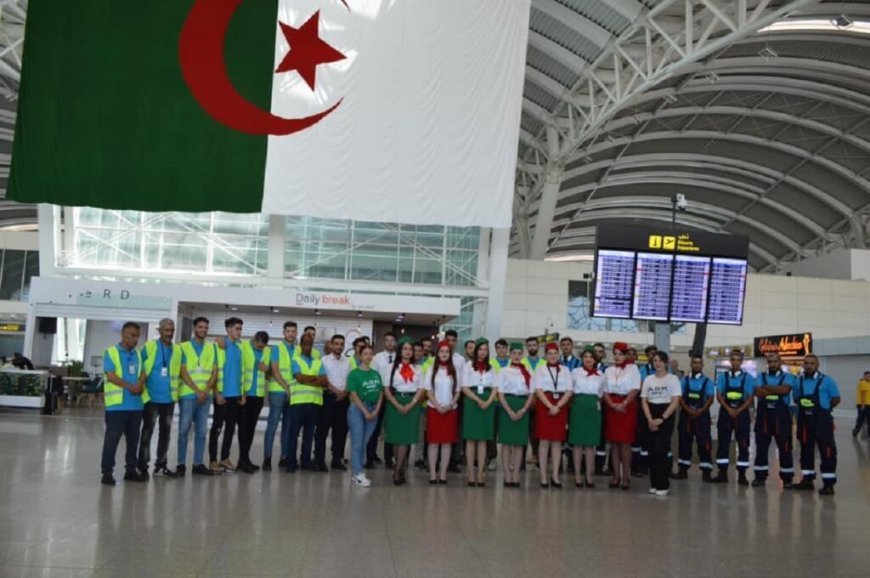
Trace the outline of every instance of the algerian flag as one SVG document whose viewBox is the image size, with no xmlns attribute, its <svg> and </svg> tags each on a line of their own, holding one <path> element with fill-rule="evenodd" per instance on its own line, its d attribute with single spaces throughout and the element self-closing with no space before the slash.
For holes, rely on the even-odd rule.
<svg viewBox="0 0 870 578">
<path fill-rule="evenodd" d="M 29 4 L 19 108 L 8 197 L 20 201 L 154 211 L 220 211 L 310 215 L 340 219 L 509 227 L 521 108 L 530 0 L 79 0 L 67 2 L 41 0 Z"/>
</svg>

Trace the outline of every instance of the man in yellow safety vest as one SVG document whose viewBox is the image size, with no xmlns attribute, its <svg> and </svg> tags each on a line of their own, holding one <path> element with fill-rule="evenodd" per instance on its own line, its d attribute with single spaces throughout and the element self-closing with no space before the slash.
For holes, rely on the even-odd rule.
<svg viewBox="0 0 870 578">
<path fill-rule="evenodd" d="M 199 317 L 193 320 L 193 340 L 181 344 L 182 355 L 180 375 L 179 407 L 180 411 L 178 441 L 178 465 L 176 471 L 176 476 L 183 477 L 186 472 L 187 445 L 191 426 L 194 426 L 194 456 L 192 473 L 196 475 L 214 475 L 222 472 L 211 469 L 204 464 L 204 454 L 208 425 L 208 418 L 211 399 L 216 383 L 218 369 L 216 347 L 214 343 L 206 343 L 205 339 L 209 329 L 209 320 L 204 317 Z"/>
<path fill-rule="evenodd" d="M 303 470 L 314 471 L 322 471 L 315 467 L 312 458 L 313 439 L 323 401 L 323 390 L 329 385 L 321 360 L 313 357 L 313 338 L 309 335 L 303 335 L 300 341 L 300 351 L 292 361 L 294 382 L 290 388 L 290 400 L 291 424 L 289 442 L 289 453 L 287 471 L 293 474 L 297 469 L 298 460 L 297 449 L 299 433 L 302 432 L 301 466 Z"/>
</svg>

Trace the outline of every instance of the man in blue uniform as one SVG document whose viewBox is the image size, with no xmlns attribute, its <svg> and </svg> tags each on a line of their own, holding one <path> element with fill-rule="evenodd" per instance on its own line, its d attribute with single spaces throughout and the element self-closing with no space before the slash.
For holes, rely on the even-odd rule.
<svg viewBox="0 0 870 578">
<path fill-rule="evenodd" d="M 839 389 L 834 379 L 818 371 L 819 359 L 813 354 L 808 354 L 804 361 L 804 374 L 795 380 L 793 392 L 798 408 L 798 428 L 797 433 L 801 446 L 800 458 L 802 474 L 801 482 L 793 486 L 795 490 L 813 490 L 815 475 L 815 446 L 818 446 L 821 462 L 820 468 L 823 486 L 819 493 L 823 495 L 833 495 L 836 482 L 837 451 L 834 435 L 834 426 L 832 411 L 841 401 Z"/>
<path fill-rule="evenodd" d="M 144 408 L 138 455 L 138 469 L 147 478 L 149 474 L 148 469 L 151 456 L 151 442 L 155 424 L 159 424 L 157 452 L 154 475 L 173 479 L 177 475 L 167 467 L 167 459 L 172 421 L 174 413 L 181 362 L 181 347 L 173 344 L 175 329 L 174 320 L 165 317 L 158 324 L 159 340 L 147 343 L 141 352 L 143 371 L 146 377 L 145 390 L 142 397 Z"/>
<path fill-rule="evenodd" d="M 730 461 L 730 446 L 733 433 L 738 447 L 737 468 L 739 485 L 750 485 L 745 475 L 749 465 L 750 422 L 750 408 L 754 399 L 755 381 L 753 377 L 740 369 L 744 360 L 744 353 L 736 349 L 731 352 L 729 361 L 731 366 L 730 370 L 720 375 L 717 385 L 717 398 L 720 404 L 720 408 L 717 425 L 718 434 L 717 461 L 719 473 L 712 481 L 716 483 L 728 483 L 727 473 Z"/>
<path fill-rule="evenodd" d="M 771 440 L 775 439 L 779 456 L 779 473 L 785 489 L 791 489 L 794 475 L 792 440 L 792 420 L 789 407 L 794 383 L 791 375 L 782 369 L 782 363 L 778 353 L 773 352 L 767 355 L 767 370 L 758 376 L 755 393 L 757 400 L 755 428 L 756 456 L 752 486 L 757 487 L 765 485 L 769 472 L 768 456 Z"/>
<path fill-rule="evenodd" d="M 712 467 L 711 452 L 711 422 L 709 410 L 715 398 L 715 387 L 713 381 L 703 374 L 704 361 L 700 354 L 696 353 L 691 356 L 690 373 L 682 378 L 681 412 L 679 426 L 679 447 L 678 472 L 673 479 L 688 479 L 688 471 L 691 466 L 693 441 L 697 443 L 700 467 L 703 481 L 710 482 Z"/>
<path fill-rule="evenodd" d="M 569 373 L 580 366 L 580 360 L 573 354 L 574 344 L 573 340 L 569 337 L 565 336 L 560 341 L 560 350 L 561 348 L 560 364 L 568 369 Z"/>
</svg>

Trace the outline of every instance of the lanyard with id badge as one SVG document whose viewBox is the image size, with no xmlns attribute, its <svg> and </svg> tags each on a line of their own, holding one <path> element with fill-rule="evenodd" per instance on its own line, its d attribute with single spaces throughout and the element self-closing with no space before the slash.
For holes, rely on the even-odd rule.
<svg viewBox="0 0 870 578">
<path fill-rule="evenodd" d="M 561 368 L 561 366 L 556 365 L 556 373 L 554 377 L 551 367 L 548 364 L 547 369 L 550 376 L 554 386 L 554 391 L 553 396 L 555 400 L 559 400 L 561 395 L 558 389 L 558 379 Z"/>
<path fill-rule="evenodd" d="M 165 347 L 162 342 L 159 345 L 161 353 L 161 360 L 162 364 L 160 376 L 164 378 L 169 376 L 166 357 L 165 352 Z"/>
<path fill-rule="evenodd" d="M 478 374 L 479 382 L 477 386 L 477 395 L 483 395 L 485 387 L 483 382 L 488 372 L 475 372 Z"/>
</svg>

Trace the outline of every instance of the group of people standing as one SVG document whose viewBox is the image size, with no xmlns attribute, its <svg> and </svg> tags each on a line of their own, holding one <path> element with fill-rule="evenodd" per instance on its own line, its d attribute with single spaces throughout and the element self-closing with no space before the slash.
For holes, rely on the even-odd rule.
<svg viewBox="0 0 870 578">
<path fill-rule="evenodd" d="M 289 472 L 347 470 L 344 460 L 346 438 L 349 433 L 351 482 L 360 488 L 372 485 L 365 471 L 382 460 L 376 455 L 381 427 L 384 431 L 384 455 L 396 485 L 406 484 L 412 447 L 424 448 L 419 461 L 428 464 L 430 485 L 444 485 L 463 443 L 468 486 L 485 487 L 487 468 L 501 446 L 505 488 L 517 488 L 528 458 L 538 462 L 541 488 L 561 488 L 562 454 L 567 443 L 576 488 L 593 488 L 593 474 L 611 473 L 609 488 L 629 490 L 631 475 L 650 473 L 650 494 L 668 495 L 671 479 L 687 479 L 696 443 L 704 481 L 726 483 L 731 436 L 736 437 L 738 482 L 748 485 L 750 408 L 757 399 L 755 485 L 762 485 L 768 476 L 767 452 L 772 439 L 779 445 L 780 476 L 786 488 L 813 489 L 815 446 L 819 446 L 824 495 L 834 493 L 836 458 L 831 410 L 840 401 L 836 382 L 818 372 L 818 359 L 807 355 L 803 375 L 796 379 L 783 370 L 776 354 L 768 357 L 768 370 L 757 380 L 741 370 L 742 352 L 731 352 L 731 371 L 723 373 L 715 383 L 703 374 L 703 358 L 693 355 L 691 373 L 680 379 L 670 371 L 668 354 L 647 347 L 648 364 L 638 368 L 635 353 L 625 342 L 612 345 L 613 363 L 607 366 L 604 344 L 586 345 L 578 358 L 571 338 L 547 344 L 541 357 L 537 338 L 510 344 L 499 338 L 492 351 L 485 337 L 465 344 L 465 356 L 457 352 L 457 333 L 449 330 L 437 345 L 387 333 L 383 350 L 376 355 L 367 337 L 354 340 L 352 355 L 345 355 L 345 336 L 332 335 L 323 354 L 314 347 L 314 327 L 306 328 L 297 346 L 297 324 L 285 322 L 282 341 L 271 347 L 265 331 L 243 341 L 241 319 L 226 319 L 226 336 L 207 343 L 209 320 L 196 318 L 191 341 L 174 344 L 174 322 L 167 318 L 159 323 L 160 338 L 137 350 L 140 327 L 131 321 L 123 326 L 121 342 L 105 351 L 106 430 L 102 460 L 103 484 L 114 485 L 114 458 L 121 437 L 126 437 L 126 481 L 145 481 L 149 478 L 150 446 L 156 422 L 160 427 L 154 474 L 167 477 L 185 476 L 189 430 L 194 429 L 193 474 L 210 476 L 239 471 L 250 474 L 271 469 L 274 439 L 281 425 L 279 466 Z M 792 485 L 790 398 L 798 405 L 798 436 L 801 441 L 802 482 Z M 269 408 L 262 465 L 255 465 L 250 456 L 256 425 L 267 398 Z M 179 404 L 178 464 L 174 472 L 166 466 L 174 404 Z M 719 401 L 717 476 L 712 478 L 710 409 L 715 398 Z M 671 444 L 679 410 L 679 471 L 672 472 Z M 239 448 L 237 465 L 229 458 L 237 426 Z M 605 443 L 610 443 L 610 468 L 604 471 Z M 210 461 L 206 465 L 203 454 L 208 432 Z M 210 432 L 206 431 L 210 404 L 214 413 Z M 327 468 L 326 449 L 331 436 L 331 462 Z"/>
</svg>

